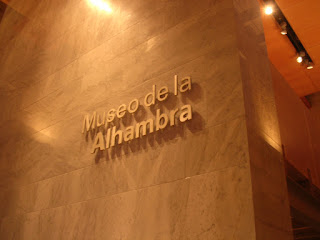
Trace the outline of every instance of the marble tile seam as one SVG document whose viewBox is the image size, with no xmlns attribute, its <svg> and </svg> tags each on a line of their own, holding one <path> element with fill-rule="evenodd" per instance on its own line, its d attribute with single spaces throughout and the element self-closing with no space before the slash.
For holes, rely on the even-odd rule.
<svg viewBox="0 0 320 240">
<path fill-rule="evenodd" d="M 48 75 L 43 78 L 46 78 L 50 76 L 67 66 L 75 61 L 81 57 L 86 54 L 103 44 L 105 42 L 102 42 L 102 43 L 82 54 L 78 57 L 65 64 L 65 65 L 59 68 L 55 69 L 55 71 L 54 72 L 50 72 L 49 75 Z M 47 48 L 48 48 L 53 44 L 60 38 L 63 38 L 66 33 L 72 32 L 72 28 L 68 29 L 70 30 L 65 31 L 65 33 L 53 40 L 51 44 L 48 44 Z M 107 41 L 115 37 L 120 34 L 124 31 L 133 26 L 140 23 L 143 19 L 142 20 L 131 25 L 125 29 L 114 35 L 111 38 L 104 40 Z M 39 54 L 29 59 L 29 61 L 31 61 L 38 58 L 41 55 Z M 21 63 L 21 64 L 17 66 L 23 69 L 23 67 L 28 63 Z M 14 83 L 18 81 L 17 79 L 12 81 L 9 83 Z M 12 76 L 16 73 L 12 73 L 8 78 L 10 78 L 10 76 Z M 75 28 L 77 26 L 76 24 Z M 156 9 L 155 11 L 157 11 Z"/>
<path fill-rule="evenodd" d="M 41 97 L 35 101 L 26 106 L 24 106 L 24 107 L 20 109 L 20 111 L 24 111 L 31 106 L 35 104 L 48 97 L 54 93 L 64 88 L 64 86 L 62 86 L 50 92 L 46 95 Z M 83 77 L 81 76 L 79 77 L 78 77 L 70 81 L 70 83 L 76 82 L 77 81 Z"/>
<path fill-rule="evenodd" d="M 22 115 L 24 111 L 28 112 L 26 109 L 37 103 L 46 98 L 52 94 L 64 88 L 63 86 L 59 88 L 54 90 L 46 95 L 35 101 L 26 106 L 25 107 L 18 110 Z M 32 135 L 36 134 L 50 127 L 51 127 L 64 120 L 68 120 L 76 116 L 77 115 L 73 115 L 66 118 L 59 120 L 56 122 L 46 127 L 31 134 Z M 145 81 L 140 83 L 140 84 L 135 85 L 135 86 L 133 89 L 137 88 L 158 76 L 160 76 L 163 74 L 165 74 L 173 69 L 175 69 L 176 67 L 172 67 L 174 68 L 168 70 L 168 71 L 163 72 L 159 75 L 150 77 L 150 78 Z M 9 121 L 13 121 L 20 117 L 16 117 L 16 118 L 7 119 L 6 121 L 0 124 L 0 129 L 4 125 Z M 178 66 L 177 67 L 177 68 L 195 60 L 201 57 L 203 57 L 203 55 L 202 55 L 184 63 Z M 82 76 L 71 80 L 70 84 L 82 78 L 84 76 Z M 98 105 L 108 100 L 110 98 L 106 98 L 106 99 L 100 101 L 95 104 Z M 120 90 L 115 93 L 120 92 L 118 93 L 123 92 Z M 20 96 L 15 96 L 18 97 Z"/>
<path fill-rule="evenodd" d="M 108 195 L 98 196 L 99 197 L 90 198 L 85 200 L 79 201 L 57 206 L 44 208 L 39 210 L 15 214 L 10 215 L 1 217 L 0 220 L 1 221 L 4 219 L 9 218 L 31 214 L 33 214 L 39 212 L 41 213 L 43 211 L 60 208 L 64 207 L 78 204 L 96 200 L 105 198 L 109 198 L 115 196 L 132 192 L 136 192 L 147 189 L 156 187 L 161 185 L 172 184 L 176 182 L 185 181 L 185 180 L 189 181 L 193 178 L 201 176 L 210 175 L 216 172 L 222 172 L 231 169 L 239 168 L 243 167 L 247 167 L 247 166 L 246 162 L 245 164 L 236 165 L 222 168 L 212 171 L 194 175 L 177 179 L 174 180 L 151 185 L 135 189 L 131 189 L 126 191 L 122 191 Z"/>
<path fill-rule="evenodd" d="M 158 37 L 164 33 L 176 27 L 176 26 L 185 24 L 187 22 L 193 21 L 193 19 L 199 18 L 199 15 L 202 15 L 207 12 L 210 12 L 210 8 L 205 10 L 197 13 L 198 14 L 193 15 L 190 17 L 167 28 L 148 38 L 144 41 L 129 48 L 125 51 L 109 59 L 107 59 L 107 61 L 111 61 L 120 56 L 124 55 L 128 52 L 139 46 L 140 46 L 153 39 Z M 151 18 L 154 13 L 165 7 L 164 7 L 157 9 L 144 19 L 130 26 L 125 29 L 122 30 L 117 34 L 106 40 L 100 44 L 91 49 L 78 57 L 71 62 L 67 64 L 48 76 L 49 77 L 74 62 L 74 61 L 78 60 L 85 55 L 90 53 L 102 45 L 105 44 L 112 39 L 122 34 L 129 29 L 141 23 L 142 22 L 146 22 Z M 42 81 L 37 81 L 40 82 Z"/>
<path fill-rule="evenodd" d="M 83 19 L 83 20 L 76 22 L 78 23 L 71 24 L 69 28 L 68 28 L 63 32 L 61 34 L 57 35 L 57 37 L 48 43 L 48 46 L 50 46 L 55 40 L 59 38 L 67 32 L 72 28 L 74 28 L 78 25 L 80 25 L 87 19 Z M 30 20 L 30 24 L 27 25 L 36 26 L 40 25 L 40 26 L 45 28 L 46 27 L 41 24 L 42 23 L 41 18 L 43 17 L 44 13 L 42 13 L 36 18 L 27 18 Z M 75 5 L 76 5 L 80 4 L 81 0 L 76 0 L 78 1 L 74 1 L 73 4 L 68 6 L 68 8 L 74 8 L 75 10 Z M 14 39 L 19 36 L 16 36 L 12 39 Z M 93 18 L 96 16 L 93 16 L 89 18 Z M 34 15 L 39 13 L 35 12 Z M 39 9 L 35 10 L 38 11 L 38 10 Z M 42 1 L 41 3 L 43 3 Z"/>
<path fill-rule="evenodd" d="M 144 81 L 136 85 L 133 89 L 135 89 L 157 77 L 167 73 L 171 71 L 176 68 L 178 68 L 195 60 L 202 57 L 209 53 L 204 53 L 204 54 L 188 60 L 177 66 L 175 66 L 157 74 L 145 79 Z M 159 32 L 159 34 L 147 39 L 143 42 L 132 47 L 118 55 L 112 58 L 107 60 L 107 61 L 111 61 L 119 57 L 124 55 L 128 52 L 132 50 L 150 40 L 157 37 L 163 33 L 171 29 L 168 29 L 163 31 Z M 61 87 L 51 92 L 37 100 L 22 108 L 21 110 L 23 110 L 31 106 L 36 103 L 45 98 L 51 94 L 59 90 L 64 88 L 64 86 Z M 73 63 L 73 62 L 78 60 L 80 57 L 79 58 L 74 60 L 74 61 L 69 63 L 57 71 L 58 73 L 62 69 Z M 74 82 L 82 78 L 84 76 L 80 76 L 80 77 L 74 79 L 70 81 L 70 83 Z M 106 99 L 97 103 L 97 105 L 107 100 L 108 99 Z M 40 81 L 35 82 L 35 84 L 39 83 L 44 81 L 45 79 Z M 46 79 L 52 75 L 56 74 L 56 72 L 54 73 L 49 75 Z M 119 90 L 114 93 L 120 92 L 124 92 L 121 90 Z M 177 26 L 175 25 L 176 26 L 171 26 L 173 27 Z M 91 51 L 94 50 L 93 48 Z"/>
<path fill-rule="evenodd" d="M 62 122 L 63 121 L 67 120 L 71 120 L 73 118 L 77 116 L 78 115 L 73 115 L 66 118 L 62 119 L 61 119 L 54 123 L 42 129 L 35 132 L 30 135 L 31 136 L 35 135 L 45 130 Z M 233 121 L 239 118 L 243 118 L 245 117 L 245 113 L 243 113 L 243 114 L 236 117 L 232 118 L 225 122 L 221 122 L 216 124 L 212 124 L 206 127 L 202 130 L 202 132 L 210 128 L 225 124 Z M 177 137 L 173 139 L 177 139 L 180 137 Z M 99 103 L 105 102 L 105 100 L 101 102 Z"/>
<path fill-rule="evenodd" d="M 150 16 L 145 19 L 143 19 L 140 21 L 134 24 L 123 30 L 117 34 L 106 40 L 100 44 L 79 56 L 63 66 L 42 79 L 33 83 L 34 84 L 38 84 L 45 81 L 46 80 L 53 75 L 54 75 L 62 70 L 80 59 L 84 56 L 91 53 L 93 51 L 97 48 L 122 34 L 129 29 L 141 23 L 141 22 L 148 21 L 148 19 L 152 16 Z M 186 23 L 184 22 L 192 21 L 194 17 L 195 18 L 196 18 L 200 15 L 202 15 L 206 12 L 210 11 L 210 9 L 207 9 L 194 15 L 192 17 L 188 18 L 183 21 L 173 25 L 168 28 L 161 31 L 159 33 L 148 38 L 144 41 L 129 48 L 125 51 L 109 59 L 107 59 L 107 61 L 111 61 L 119 57 L 124 55 L 128 52 L 138 47 L 139 46 L 144 44 L 152 39 L 159 37 L 159 36 L 177 26 L 178 25 Z M 31 86 L 26 85 L 26 86 L 21 87 L 18 89 L 26 89 L 30 87 Z M 23 109 L 28 107 L 38 101 L 39 100 L 36 101 L 31 103 L 23 108 Z M 182 65 L 184 65 L 184 62 L 180 65 L 172 68 L 173 69 Z M 57 89 L 45 95 L 47 96 L 53 92 L 57 90 Z M 71 80 L 71 82 L 76 80 L 80 78 L 81 77 Z M 17 81 L 12 81 L 14 82 L 10 82 L 10 85 L 11 84 Z M 192 59 L 189 61 L 185 63 L 187 63 L 195 59 Z M 148 79 L 150 79 L 154 78 L 154 76 L 153 76 Z M 155 12 L 159 11 L 159 9 L 158 8 Z M 150 14 L 152 15 L 154 12 Z M 199 56 L 200 57 L 204 55 Z M 43 98 L 46 96 L 42 97 Z"/>
<path fill-rule="evenodd" d="M 30 16 L 23 16 L 26 17 L 28 19 L 28 23 L 30 23 L 26 25 L 34 26 L 38 26 L 39 25 L 44 28 L 46 27 L 41 24 L 41 20 L 39 19 L 34 18 L 30 18 Z M 83 21 L 80 21 L 76 24 L 71 25 L 71 26 L 62 33 L 56 37 L 56 39 L 54 39 L 48 43 L 48 46 L 50 46 L 54 41 L 59 38 L 64 34 L 71 28 L 76 27 L 74 26 L 79 25 L 85 20 L 81 20 Z M 10 42 L 11 42 L 19 37 L 19 35 L 15 35 L 15 36 L 6 42 L 6 45 L 10 44 Z M 73 6 L 80 3 L 79 2 L 82 0 L 78 0 L 78 2 L 76 2 L 71 6 Z M 38 18 L 44 17 L 43 16 L 43 15 L 39 15 Z M 13 46 L 13 49 L 16 49 L 16 46 Z M 38 14 L 36 13 L 35 13 L 33 14 Z M 15 11 L 14 8 L 13 10 Z"/>
<path fill-rule="evenodd" d="M 31 182 L 21 185 L 13 185 L 13 187 L 18 188 L 16 189 L 26 187 L 44 181 L 59 177 L 79 171 L 86 169 L 88 169 L 94 166 L 98 166 L 99 164 L 103 165 L 105 161 L 101 161 L 101 162 L 96 164 L 96 163 L 89 164 L 83 167 L 78 168 L 71 171 L 60 174 L 39 180 Z M 215 125 L 211 125 L 203 129 L 202 132 L 204 132 L 209 129 L 218 127 L 218 126 L 226 124 L 234 121 L 238 119 L 245 119 L 245 117 L 246 116 L 242 115 L 231 119 L 225 122 L 216 124 Z M 172 139 L 173 140 L 177 140 L 181 138 L 181 137 L 178 136 Z M 187 172 L 185 168 L 185 173 Z M 206 172 L 209 173 L 211 172 Z M 5 189 L 8 190 L 10 189 Z M 129 142 L 128 144 L 130 144 Z"/>
<path fill-rule="evenodd" d="M 73 63 L 78 60 L 85 55 L 88 54 L 95 49 L 109 41 L 114 37 L 118 36 L 118 34 L 109 39 L 87 52 L 63 66 L 56 71 L 45 77 L 44 78 L 44 79 L 34 82 L 34 84 L 38 84 L 45 81 L 48 78 L 65 68 Z M 166 31 L 166 30 L 163 31 L 159 33 L 159 34 L 147 39 L 142 43 L 136 45 L 132 47 L 118 55 L 110 59 L 107 60 L 110 61 L 116 58 L 125 54 L 129 51 L 137 47 L 138 46 L 143 44 L 153 38 L 156 37 Z M 64 86 L 61 86 L 61 87 L 50 92 L 46 95 L 27 105 L 20 109 L 20 110 L 24 110 L 29 107 L 45 98 L 51 94 L 59 90 L 63 89 Z M 26 89 L 30 87 L 30 86 L 25 85 L 17 89 Z M 84 76 L 82 76 L 71 80 L 70 83 L 71 83 L 79 79 Z M 122 31 L 125 31 L 137 24 L 141 23 L 139 22 Z M 16 81 L 12 81 L 14 82 L 9 82 L 10 85 Z M 141 86 L 139 85 L 144 84 L 142 83 L 138 85 Z M 14 120 L 12 119 L 7 119 L 10 120 Z M 16 90 L 12 90 L 12 92 L 14 91 Z M 180 24 L 179 22 L 177 25 Z M 2 125 L 1 123 L 0 128 Z M 120 32 L 119 35 L 121 34 Z"/>
<path fill-rule="evenodd" d="M 9 7 L 15 9 L 15 8 L 22 9 L 29 8 L 31 7 L 29 2 L 27 1 L 25 1 L 21 3 L 21 0 L 17 1 L 11 0 L 9 4 Z M 39 8 L 39 4 L 36 6 L 32 6 L 32 9 L 35 9 L 32 13 L 31 15 L 38 14 L 39 10 L 44 6 L 42 4 L 47 4 L 53 1 L 51 0 L 42 0 L 44 1 L 40 1 L 40 7 Z M 76 3 L 73 4 L 76 4 L 80 2 L 82 0 L 72 0 Z M 38 15 L 41 16 L 43 15 Z M 25 16 L 24 14 L 23 16 Z"/>
<path fill-rule="evenodd" d="M 62 69 L 69 65 L 75 61 L 80 59 L 80 58 L 94 50 L 98 47 L 104 44 L 108 41 L 121 34 L 137 24 L 139 24 L 142 22 L 146 21 L 151 17 L 153 13 L 159 11 L 160 7 L 159 9 L 157 9 L 144 19 L 122 30 L 117 34 L 113 36 L 109 39 L 107 39 L 100 44 L 91 49 L 86 52 L 85 52 L 78 57 L 74 59 L 70 62 L 63 66 L 63 67 L 56 69 L 56 71 L 51 73 L 47 76 L 46 75 L 45 79 L 49 77 Z M 179 22 L 172 26 L 162 31 L 158 34 L 148 39 L 147 41 L 162 34 L 163 33 L 170 30 L 170 29 L 175 27 L 180 24 L 182 24 L 186 22 L 191 21 L 195 18 L 198 18 L 200 14 L 201 15 L 202 15 L 206 12 L 214 10 L 212 9 L 214 8 L 210 8 L 203 11 L 198 12 L 190 17 L 180 22 Z M 118 55 L 116 56 L 120 56 L 126 52 L 140 45 L 145 43 L 146 41 L 143 42 Z M 39 82 L 43 81 L 42 79 L 41 81 L 37 81 Z"/>
<path fill-rule="evenodd" d="M 158 11 L 162 8 L 164 8 L 165 7 L 161 7 L 159 8 L 154 10 L 153 12 L 149 13 L 151 15 L 144 16 L 140 21 L 136 22 L 135 23 L 120 31 L 114 35 L 110 38 L 106 39 L 99 44 L 85 52 L 80 55 L 74 59 L 67 63 L 63 66 L 59 68 L 55 69 L 55 71 L 54 72 L 50 72 L 50 74 L 43 78 L 46 78 L 52 75 L 69 65 L 83 56 L 90 53 L 92 51 L 103 44 L 118 36 L 132 27 L 144 21 L 147 21 L 152 15 L 153 14 Z M 56 40 L 60 38 L 63 38 L 65 34 L 69 33 L 67 32 L 72 32 L 73 29 L 71 27 L 69 30 L 65 31 L 65 33 L 59 37 L 57 37 L 53 42 L 52 40 L 52 44 L 49 44 L 48 47 L 55 43 Z M 31 61 L 38 58 L 37 57 L 40 55 L 36 55 L 36 56 L 30 59 L 30 61 Z M 11 82 L 14 83 L 19 80 L 15 80 Z M 18 66 L 21 67 L 19 66 L 23 67 L 24 65 L 22 64 Z M 77 26 L 79 25 L 75 25 L 74 28 Z M 84 21 L 83 19 L 82 23 Z"/>
<path fill-rule="evenodd" d="M 65 34 L 71 30 L 72 27 L 73 29 L 76 25 L 72 25 L 71 27 L 66 30 L 61 34 L 59 35 L 54 39 L 47 44 L 47 47 L 51 46 L 56 40 L 60 38 Z M 33 26 L 39 24 L 39 19 L 38 21 L 33 19 L 28 19 L 28 24 L 26 25 L 30 25 Z M 9 40 L 7 44 L 8 44 L 13 41 L 18 40 L 19 35 L 17 35 L 15 36 Z M 22 62 L 18 67 L 23 66 L 24 66 Z M 17 49 L 16 48 L 16 46 L 13 46 L 13 50 Z M 34 56 L 36 57 L 29 59 L 31 60 L 37 57 L 38 55 Z M 85 19 L 79 22 L 80 23 L 81 23 L 86 20 Z M 79 4 L 79 2 L 77 2 L 73 4 Z M 40 23 L 41 27 L 45 27 L 41 25 L 41 21 Z M 79 1 L 81 0 L 77 0 Z M 40 17 L 42 17 L 41 15 Z M 76 24 L 78 25 L 80 24 Z M 13 82 L 15 82 L 14 80 Z"/>
<path fill-rule="evenodd" d="M 81 23 L 86 20 L 84 19 L 81 21 L 80 21 L 76 24 L 71 25 L 71 26 L 62 33 L 56 37 L 59 38 L 67 32 L 72 28 L 73 28 L 77 25 L 81 25 L 79 24 Z M 82 0 L 78 0 L 73 4 L 71 5 L 74 6 L 80 4 L 80 1 Z M 53 42 L 57 39 L 53 39 L 52 42 L 49 42 L 50 45 L 54 43 Z M 45 27 L 44 25 L 43 27 Z"/>
<path fill-rule="evenodd" d="M 138 88 L 142 85 L 147 83 L 155 78 L 163 75 L 166 74 L 174 69 L 176 69 L 187 64 L 200 58 L 206 55 L 210 54 L 210 52 L 214 52 L 215 50 L 210 49 L 210 51 L 206 52 L 191 59 L 188 59 L 184 62 L 176 66 L 174 66 L 170 68 L 149 77 L 139 84 L 135 85 L 136 86 L 132 89 Z M 23 113 L 24 110 L 36 103 L 39 102 L 55 92 L 60 90 L 64 88 L 63 86 L 60 88 L 56 89 L 40 99 L 36 100 L 36 101 L 31 103 L 18 111 Z M 33 135 L 41 131 L 45 130 L 45 129 L 54 125 L 59 122 L 61 122 L 61 120 L 59 120 L 59 121 L 48 126 L 32 134 Z M 70 83 L 74 82 L 82 78 L 84 76 L 81 76 L 70 81 Z M 95 104 L 97 104 L 97 105 L 102 103 L 109 99 L 107 98 Z M 129 51 L 144 43 L 141 43 L 128 50 Z M 17 118 L 8 119 L 7 121 L 11 121 L 20 117 L 15 117 Z M 71 116 L 68 118 L 63 119 L 65 120 L 70 119 L 76 116 Z M 1 127 L 7 123 L 5 122 L 1 124 L 0 123 L 0 127 Z M 147 40 L 147 41 L 153 38 L 159 36 L 157 35 Z M 126 53 L 127 51 L 117 56 L 117 57 L 122 55 Z M 168 29 L 158 34 L 161 34 L 170 29 Z M 116 93 L 119 92 L 123 92 L 119 89 Z M 73 63 L 68 63 L 65 67 L 67 66 Z M 110 61 L 115 58 L 111 58 L 113 59 L 107 60 Z M 207 10 L 203 12 L 207 12 L 209 10 Z M 52 74 L 47 77 L 49 77 L 54 74 Z M 44 80 L 42 80 L 38 82 L 42 82 Z M 177 25 L 173 26 L 174 27 Z"/>
</svg>

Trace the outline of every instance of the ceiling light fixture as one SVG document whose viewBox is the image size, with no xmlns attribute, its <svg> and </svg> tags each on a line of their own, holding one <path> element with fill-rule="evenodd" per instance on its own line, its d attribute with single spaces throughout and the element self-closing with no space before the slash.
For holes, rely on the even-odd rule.
<svg viewBox="0 0 320 240">
<path fill-rule="evenodd" d="M 282 35 L 286 35 L 288 33 L 287 30 L 287 23 L 286 22 L 282 22 L 280 25 L 281 29 L 282 29 L 281 33 Z"/>
<path fill-rule="evenodd" d="M 269 15 L 272 14 L 274 18 L 274 20 L 278 23 L 279 29 L 281 34 L 286 36 L 293 46 L 297 53 L 296 60 L 300 65 L 305 67 L 308 69 L 312 69 L 314 66 L 313 61 L 307 51 L 304 47 L 299 38 L 296 34 L 294 30 L 277 4 L 276 0 L 262 0 L 264 7 L 264 12 Z"/>
<path fill-rule="evenodd" d="M 109 4 L 102 0 L 89 0 L 92 5 L 103 11 L 110 13 L 112 12 L 112 8 L 109 5 Z"/>
<path fill-rule="evenodd" d="M 266 6 L 264 10 L 265 10 L 265 14 L 270 15 L 273 13 L 273 7 L 269 5 L 270 6 Z"/>
<path fill-rule="evenodd" d="M 299 55 L 296 60 L 297 60 L 298 63 L 302 63 L 305 56 L 305 53 L 304 52 L 300 52 Z"/>
<path fill-rule="evenodd" d="M 308 70 L 313 69 L 313 64 L 309 62 L 307 66 L 307 68 Z"/>
</svg>

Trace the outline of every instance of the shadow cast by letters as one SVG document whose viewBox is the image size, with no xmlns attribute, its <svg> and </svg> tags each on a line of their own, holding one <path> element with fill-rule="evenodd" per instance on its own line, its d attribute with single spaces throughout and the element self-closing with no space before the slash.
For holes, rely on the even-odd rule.
<svg viewBox="0 0 320 240">
<path fill-rule="evenodd" d="M 192 118 L 184 122 L 179 121 L 180 114 L 172 115 L 170 120 L 170 113 L 175 111 L 178 113 L 183 105 L 188 105 L 192 107 L 193 103 L 199 103 L 203 98 L 203 91 L 200 85 L 196 83 L 194 83 L 191 90 L 183 93 L 177 96 L 169 92 L 166 100 L 162 102 L 158 101 L 149 107 L 146 107 L 141 103 L 135 113 L 126 113 L 124 117 L 120 119 L 115 118 L 108 128 L 116 127 L 116 129 L 123 130 L 136 124 L 148 122 L 150 119 L 159 117 L 159 110 L 161 114 L 167 114 L 169 121 L 164 129 L 150 130 L 150 124 L 147 128 L 147 133 L 134 138 L 128 141 L 124 141 L 120 144 L 118 144 L 119 139 L 117 137 L 116 143 L 103 151 L 98 149 L 95 152 L 95 162 L 97 163 L 104 160 L 120 159 L 125 156 L 127 157 L 133 154 L 137 154 L 142 151 L 146 152 L 159 147 L 162 147 L 181 138 L 186 138 L 187 132 L 191 133 L 190 138 L 194 134 L 204 130 L 205 126 L 205 121 L 201 114 L 194 109 L 192 109 Z M 107 131 L 103 126 L 94 131 L 90 131 L 86 134 L 86 138 L 89 149 L 91 142 L 89 139 L 93 140 L 96 134 L 100 132 L 105 136 Z M 174 117 L 173 123 L 172 122 L 172 117 Z"/>
</svg>

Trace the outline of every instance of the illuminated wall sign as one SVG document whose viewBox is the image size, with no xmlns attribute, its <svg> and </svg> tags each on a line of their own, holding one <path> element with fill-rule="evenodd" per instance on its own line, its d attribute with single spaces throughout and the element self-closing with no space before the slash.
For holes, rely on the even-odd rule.
<svg viewBox="0 0 320 240">
<path fill-rule="evenodd" d="M 128 105 L 122 104 L 116 109 L 111 109 L 107 112 L 104 112 L 102 116 L 98 115 L 95 111 L 92 116 L 88 115 L 84 116 L 82 133 L 98 130 L 102 127 L 106 130 L 104 136 L 101 131 L 96 133 L 93 143 L 91 153 L 95 153 L 96 149 L 105 150 L 118 144 L 132 140 L 144 136 L 148 133 L 152 133 L 161 129 L 164 129 L 167 125 L 174 126 L 177 121 L 184 122 L 192 119 L 192 110 L 191 105 L 188 104 L 172 110 L 168 113 L 161 113 L 159 108 L 157 109 L 155 118 L 151 118 L 137 123 L 133 126 L 126 127 L 124 130 L 117 129 L 112 122 L 117 118 L 120 119 L 124 117 L 127 112 L 131 114 L 135 113 L 139 109 L 140 103 L 138 99 L 133 99 Z M 157 101 L 161 102 L 166 100 L 169 94 L 169 90 L 167 86 L 163 86 L 159 90 L 156 85 L 152 85 L 152 91 L 147 94 L 144 98 L 143 104 L 147 107 L 154 105 Z M 191 90 L 191 77 L 183 77 L 180 82 L 176 74 L 174 77 L 174 88 L 173 90 L 174 96 Z"/>
</svg>

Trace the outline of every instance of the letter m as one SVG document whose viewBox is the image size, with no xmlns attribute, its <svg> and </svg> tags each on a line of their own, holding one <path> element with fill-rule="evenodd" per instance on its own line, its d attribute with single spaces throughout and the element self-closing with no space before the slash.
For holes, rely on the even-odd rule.
<svg viewBox="0 0 320 240">
<path fill-rule="evenodd" d="M 136 136 L 134 137 L 139 138 L 141 129 L 142 127 L 142 136 L 146 135 L 147 131 L 147 125 L 149 125 L 149 133 L 152 133 L 154 129 L 153 124 L 153 120 L 151 119 L 147 119 L 149 120 L 143 121 L 141 122 L 136 124 L 136 129 L 135 134 Z"/>
<path fill-rule="evenodd" d="M 90 129 L 91 128 L 92 130 L 95 129 L 96 117 L 96 112 L 94 112 L 92 116 L 91 115 L 91 119 L 89 115 L 85 115 L 83 122 L 82 134 L 83 133 L 86 131 L 87 133 Z"/>
</svg>

